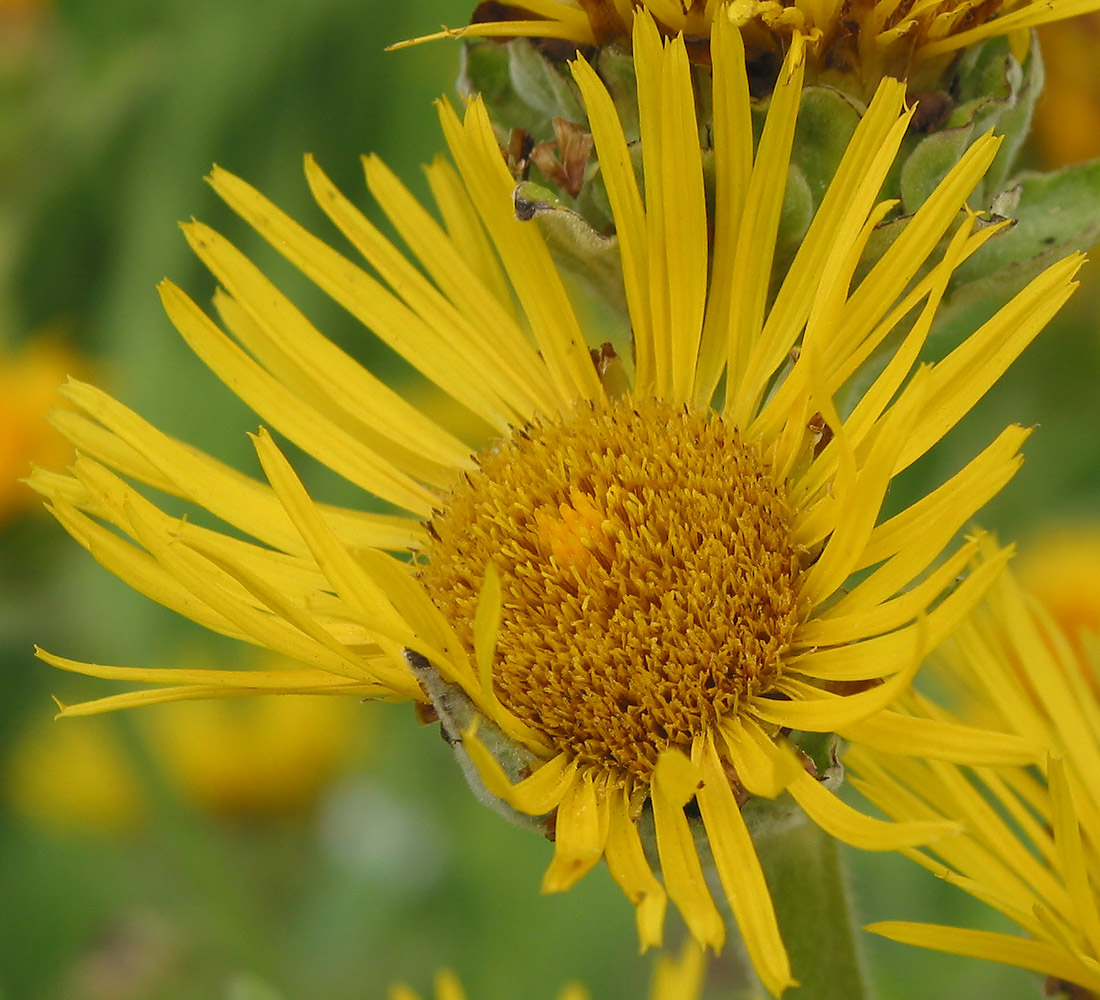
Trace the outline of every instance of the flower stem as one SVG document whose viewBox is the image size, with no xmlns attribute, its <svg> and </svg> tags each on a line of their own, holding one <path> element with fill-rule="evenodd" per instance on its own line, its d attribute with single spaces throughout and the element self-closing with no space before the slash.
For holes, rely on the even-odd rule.
<svg viewBox="0 0 1100 1000">
<path fill-rule="evenodd" d="M 789 950 L 794 976 L 801 985 L 784 993 L 784 1000 L 868 1000 L 864 964 L 856 944 L 848 891 L 837 842 L 809 821 L 786 826 L 772 832 L 770 836 L 757 838 L 756 845 L 772 895 L 783 937 Z"/>
</svg>

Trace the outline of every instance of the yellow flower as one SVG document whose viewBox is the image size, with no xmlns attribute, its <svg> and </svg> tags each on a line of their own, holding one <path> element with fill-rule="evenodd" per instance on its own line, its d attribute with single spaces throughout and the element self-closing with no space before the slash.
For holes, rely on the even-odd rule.
<svg viewBox="0 0 1100 1000">
<path fill-rule="evenodd" d="M 899 2 L 892 0 L 715 0 L 689 3 L 685 0 L 524 0 L 520 3 L 488 3 L 479 5 L 471 25 L 442 31 L 401 45 L 449 37 L 526 37 L 561 40 L 572 46 L 630 45 L 634 11 L 644 8 L 667 35 L 683 32 L 697 58 L 704 61 L 717 22 L 730 20 L 740 28 L 751 56 L 784 51 L 800 35 L 807 38 L 813 70 L 825 77 L 854 75 L 872 90 L 882 76 L 915 77 L 923 65 L 989 38 L 1010 35 L 1015 45 L 1026 50 L 1028 30 L 1100 9 L 1100 0 L 939 0 L 935 2 Z"/>
<path fill-rule="evenodd" d="M 34 493 L 18 480 L 30 473 L 32 463 L 48 465 L 66 461 L 72 450 L 61 436 L 45 422 L 46 415 L 57 401 L 57 386 L 59 381 L 83 367 L 76 355 L 62 344 L 60 338 L 42 333 L 28 341 L 18 352 L 0 358 L 0 524 L 20 512 L 36 506 Z"/>
<path fill-rule="evenodd" d="M 656 965 L 648 996 L 649 1000 L 697 1000 L 701 996 L 705 972 L 705 957 L 703 951 L 689 940 L 677 958 L 663 953 Z M 435 1000 L 465 1000 L 466 995 L 456 977 L 449 970 L 438 973 L 435 979 Z M 571 983 L 560 991 L 559 1000 L 588 1000 L 589 995 L 585 987 Z M 391 989 L 389 1000 L 420 1000 L 419 995 L 406 986 L 398 985 Z"/>
<path fill-rule="evenodd" d="M 81 831 L 93 830 L 112 835 L 130 833 L 147 818 L 140 778 L 115 727 L 107 720 L 95 719 L 79 726 L 61 726 L 48 722 L 25 733 L 14 744 L 4 779 L 6 799 L 17 812 L 45 825 Z"/>
<path fill-rule="evenodd" d="M 1033 125 L 1036 145 L 1046 166 L 1051 168 L 1093 159 L 1100 156 L 1100 77 L 1096 74 L 1095 54 L 1100 43 L 1100 13 L 1091 13 L 1070 23 L 1051 24 L 1041 28 L 1038 35 L 1044 59 L 1044 82 L 1042 99 L 1037 103 Z"/>
<path fill-rule="evenodd" d="M 1031 939 L 978 930 L 894 921 L 871 925 L 869 929 L 895 940 L 1030 969 L 1093 992 L 1100 991 L 1100 704 L 1100 657 L 1083 658 L 1038 602 L 1033 601 L 1007 572 L 991 592 L 986 609 L 963 627 L 945 648 L 943 675 L 965 690 L 970 708 L 965 719 L 1021 736 L 1048 748 L 1051 756 L 1042 770 L 1005 767 L 963 770 L 949 763 L 915 761 L 855 748 L 846 761 L 860 777 L 856 786 L 889 816 L 908 820 L 946 818 L 963 822 L 965 835 L 941 840 L 926 852 L 911 854 L 922 865 L 1004 914 L 1028 934 Z M 943 721 L 952 717 L 925 699 L 910 702 L 915 719 Z"/>
<path fill-rule="evenodd" d="M 362 733 L 355 724 L 362 714 L 353 700 L 303 696 L 288 696 L 237 703 L 201 702 L 167 708 L 143 716 L 141 734 L 152 761 L 187 803 L 207 815 L 231 818 L 289 815 L 311 808 L 326 785 L 351 758 Z M 17 741 L 5 781 L 8 797 L 17 810 L 39 821 L 79 829 L 96 829 L 111 833 L 130 831 L 146 818 L 143 783 L 126 746 L 113 726 L 97 718 L 79 726 L 49 724 L 35 728 Z M 269 655 L 264 662 L 269 669 L 285 666 Z M 188 658 L 189 667 L 197 666 L 195 658 Z"/>
<path fill-rule="evenodd" d="M 616 226 L 633 361 L 594 348 L 616 331 L 583 329 L 537 221 L 517 219 L 511 178 L 482 103 L 471 101 L 462 120 L 443 102 L 439 114 L 456 169 L 440 161 L 427 171 L 443 228 L 375 158 L 365 161 L 368 187 L 421 266 L 416 268 L 308 160 L 306 173 L 318 203 L 375 270 L 375 277 L 305 231 L 243 181 L 216 169 L 212 187 L 276 249 L 420 371 L 493 428 L 498 440 L 477 456 L 335 347 L 234 247 L 201 223 L 184 226 L 188 240 L 222 285 L 214 300 L 230 337 L 173 283 L 160 287 L 167 313 L 193 349 L 265 420 L 323 463 L 403 514 L 342 509 L 313 501 L 266 430 L 254 437 L 266 485 L 165 436 L 95 387 L 70 383 L 66 396 L 85 412 L 60 420 L 81 453 L 70 476 L 42 472 L 33 479 L 67 529 L 117 576 L 202 625 L 302 661 L 291 671 L 124 669 L 41 655 L 52 664 L 94 676 L 166 685 L 62 709 L 70 715 L 167 700 L 295 691 L 431 701 L 477 779 L 518 814 L 554 817 L 555 854 L 543 888 L 566 890 L 603 858 L 636 908 L 643 946 L 659 943 L 667 892 L 700 942 L 719 947 L 726 931 L 702 872 L 687 812 L 702 819 L 721 881 L 762 982 L 776 994 L 793 980 L 740 804 L 788 791 L 815 822 L 849 842 L 882 850 L 926 840 L 943 826 L 890 826 L 855 813 L 808 773 L 784 732 L 825 732 L 902 751 L 1001 762 L 1033 759 L 1026 741 L 910 721 L 886 708 L 1001 571 L 1002 553 L 967 573 L 976 541 L 939 558 L 960 528 L 1015 472 L 1026 430 L 1011 426 L 951 480 L 885 521 L 880 508 L 891 479 L 922 456 L 965 415 L 1070 294 L 1079 257 L 1056 263 L 939 363 L 916 366 L 952 271 L 996 231 L 961 209 L 999 148 L 992 135 L 976 141 L 855 288 L 853 277 L 870 234 L 895 206 L 875 201 L 910 121 L 899 82 L 885 80 L 865 114 L 782 285 L 770 296 L 772 263 L 802 83 L 801 48 L 791 48 L 755 154 L 741 35 L 725 20 L 713 34 L 715 210 L 708 217 L 691 73 L 683 39 L 664 41 L 648 16 L 638 17 L 635 34 L 645 184 L 643 197 L 610 95 L 587 62 L 575 64 Z M 162 512 L 121 476 L 203 507 L 255 542 Z M 895 351 L 841 417 L 833 398 L 891 336 Z M 650 872 L 638 824 L 654 831 L 664 884 Z"/>
<path fill-rule="evenodd" d="M 1078 650 L 1083 654 L 1087 641 L 1100 635 L 1100 524 L 1079 524 L 1047 529 L 1031 542 L 1019 560 L 1016 571 L 1021 583 L 1028 592 L 1042 603 Z"/>
<path fill-rule="evenodd" d="M 356 739 L 356 704 L 350 700 L 302 696 L 286 696 L 229 704 L 222 702 L 202 702 L 158 711 L 146 717 L 145 734 L 154 756 L 167 776 L 198 809 L 217 816 L 248 817 L 294 814 L 309 809 L 327 784 L 350 759 Z"/>
</svg>

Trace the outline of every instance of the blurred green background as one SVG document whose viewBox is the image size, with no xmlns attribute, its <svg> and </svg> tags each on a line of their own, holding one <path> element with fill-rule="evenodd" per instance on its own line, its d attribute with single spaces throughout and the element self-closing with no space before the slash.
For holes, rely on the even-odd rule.
<svg viewBox="0 0 1100 1000">
<path fill-rule="evenodd" d="M 475 804 L 435 729 L 418 728 L 408 705 L 163 706 L 132 715 L 51 723 L 51 693 L 69 701 L 102 693 L 104 685 L 62 675 L 32 659 L 32 642 L 76 658 L 131 665 L 238 662 L 243 654 L 134 595 L 103 571 L 35 507 L 30 493 L 5 505 L 0 535 L 0 974 L 1 1000 L 261 1000 L 373 1000 L 399 978 L 426 992 L 436 967 L 455 967 L 473 999 L 552 998 L 565 981 L 578 977 L 605 1000 L 642 996 L 650 963 L 638 960 L 631 909 L 600 868 L 564 897 L 542 897 L 536 891 L 551 848 Z M 258 421 L 190 355 L 160 311 L 154 285 L 167 274 L 203 302 L 214 285 L 185 247 L 175 222 L 195 216 L 224 230 L 290 288 L 312 318 L 352 352 L 369 359 L 371 344 L 342 313 L 288 272 L 221 207 L 201 179 L 214 161 L 243 176 L 316 231 L 333 236 L 301 180 L 301 155 L 311 151 L 338 184 L 367 207 L 358 154 L 375 150 L 419 193 L 427 191 L 418 167 L 442 148 L 430 101 L 452 89 L 459 50 L 445 43 L 385 55 L 384 45 L 467 17 L 458 0 L 431 0 L 414 5 L 338 0 L 74 0 L 64 3 L 0 0 L 0 351 L 12 479 L 54 451 L 37 413 L 66 368 L 98 382 L 169 432 L 253 471 L 255 459 L 245 434 Z M 983 518 L 1005 538 L 1028 542 L 1063 521 L 1095 526 L 1100 509 L 1098 280 L 1086 269 L 1086 289 L 973 416 L 915 475 L 939 483 L 1009 420 L 1038 425 L 1025 470 Z M 867 949 L 882 1000 L 977 996 L 1036 997 L 1041 985 L 1027 974 L 868 940 Z M 977 907 L 899 858 L 851 854 L 853 888 L 860 918 L 984 919 Z M 311 468 L 310 481 L 326 498 L 355 504 L 354 492 Z M 720 963 L 707 995 L 722 996 Z"/>
</svg>

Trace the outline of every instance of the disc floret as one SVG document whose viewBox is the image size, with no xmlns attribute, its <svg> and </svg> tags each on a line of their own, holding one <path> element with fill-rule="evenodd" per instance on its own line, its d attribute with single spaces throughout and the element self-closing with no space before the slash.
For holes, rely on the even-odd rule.
<svg viewBox="0 0 1100 1000">
<path fill-rule="evenodd" d="M 797 584 L 804 553 L 792 538 L 784 494 L 755 450 L 743 442 L 737 430 L 714 413 L 649 400 L 583 406 L 567 422 L 531 424 L 480 457 L 478 470 L 462 479 L 434 516 L 422 581 L 468 647 L 473 649 L 473 621 L 486 566 L 492 561 L 502 578 L 503 612 L 494 661 L 494 683 L 501 702 L 556 746 L 584 762 L 647 778 L 662 752 L 673 747 L 689 754 L 695 737 L 773 687 L 799 618 Z"/>
</svg>

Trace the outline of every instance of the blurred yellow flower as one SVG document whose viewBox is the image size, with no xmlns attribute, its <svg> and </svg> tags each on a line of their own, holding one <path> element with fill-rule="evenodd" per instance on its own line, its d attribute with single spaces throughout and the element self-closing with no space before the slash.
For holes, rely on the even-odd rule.
<svg viewBox="0 0 1100 1000">
<path fill-rule="evenodd" d="M 663 953 L 655 966 L 648 1000 L 700 1000 L 705 976 L 705 957 L 703 951 L 693 942 L 689 940 L 677 958 Z M 466 994 L 454 974 L 448 971 L 438 973 L 435 980 L 435 1000 L 466 1000 Z M 583 986 L 571 983 L 561 990 L 558 1000 L 588 1000 L 589 994 Z M 390 990 L 389 1000 L 421 1000 L 420 995 L 404 985 L 397 985 Z"/>
<path fill-rule="evenodd" d="M 1016 573 L 1025 590 L 1041 602 L 1076 647 L 1083 653 L 1088 637 L 1100 637 L 1100 523 L 1087 524 L 1071 524 L 1042 531 L 1030 542 L 1016 563 Z"/>
<path fill-rule="evenodd" d="M 292 695 L 275 695 L 238 703 L 198 702 L 161 708 L 143 716 L 140 733 L 152 762 L 183 800 L 202 813 L 221 818 L 269 817 L 296 814 L 310 809 L 329 784 L 363 750 L 363 711 L 354 700 Z M 9 800 L 17 810 L 39 821 L 78 829 L 97 829 L 112 833 L 130 831 L 146 817 L 146 792 L 128 747 L 115 727 L 105 720 L 92 719 L 78 725 L 52 723 L 34 728 L 16 744 L 6 781 Z M 275 669 L 287 666 L 269 656 L 256 667 Z M 202 663 L 192 659 L 186 667 L 201 668 Z"/>
<path fill-rule="evenodd" d="M 141 782 L 126 748 L 111 720 L 92 719 L 89 725 L 60 725 L 50 722 L 32 728 L 18 740 L 12 750 L 5 779 L 6 795 L 13 810 L 42 824 L 77 831 L 93 830 L 109 834 L 127 833 L 138 827 L 146 817 L 146 803 Z"/>
<path fill-rule="evenodd" d="M 1040 770 L 1008 767 L 963 769 L 943 762 L 910 760 L 855 747 L 846 762 L 858 776 L 855 785 L 889 816 L 904 820 L 950 819 L 963 822 L 966 833 L 910 854 L 926 868 L 1004 914 L 1028 934 L 1029 938 L 962 928 L 891 921 L 867 928 L 894 940 L 1026 968 L 1089 991 L 1100 992 L 1100 808 L 1100 652 L 1094 644 L 1091 657 L 1084 659 L 1042 606 L 1027 595 L 1007 572 L 992 590 L 987 606 L 944 647 L 943 677 L 963 689 L 967 720 L 1021 736 L 1048 748 L 1050 759 Z M 908 704 L 915 718 L 939 722 L 955 718 L 926 699 L 912 698 Z"/>
<path fill-rule="evenodd" d="M 1100 157 L 1100 76 L 1097 72 L 1096 55 L 1100 48 L 1100 13 L 1090 13 L 1073 21 L 1042 26 L 1038 34 L 1044 63 L 1045 81 L 1043 93 L 1036 106 L 1033 124 L 1035 142 L 1045 166 L 1052 168 Z"/>
<path fill-rule="evenodd" d="M 709 41 L 717 21 L 726 19 L 739 27 L 750 56 L 784 51 L 800 35 L 807 41 L 813 74 L 856 76 L 870 94 L 883 76 L 906 78 L 918 76 L 924 64 L 952 56 L 963 48 L 992 37 L 1010 35 L 1018 46 L 1026 47 L 1029 29 L 1098 10 L 1100 0 L 941 0 L 935 3 L 889 0 L 712 0 L 690 3 L 685 0 L 523 0 L 519 3 L 491 2 L 478 4 L 472 24 L 419 38 L 402 45 L 450 37 L 527 37 L 562 40 L 578 47 L 631 44 L 631 27 L 636 9 L 646 9 L 666 35 L 682 32 L 695 56 L 702 61 L 709 60 Z"/>
<path fill-rule="evenodd" d="M 363 729 L 357 724 L 364 714 L 355 700 L 289 695 L 277 695 L 240 702 L 200 702 L 163 708 L 144 716 L 144 731 L 156 760 L 184 797 L 205 813 L 226 817 L 278 816 L 300 813 L 312 807 L 325 787 L 346 767 L 358 748 Z"/>
<path fill-rule="evenodd" d="M 32 464 L 54 466 L 65 464 L 73 449 L 44 419 L 58 401 L 58 383 L 68 375 L 79 374 L 86 366 L 73 351 L 65 346 L 59 336 L 41 333 L 29 340 L 15 353 L 0 356 L 0 524 L 20 512 L 38 507 L 39 501 L 34 492 L 18 481 L 30 473 Z"/>
<path fill-rule="evenodd" d="M 808 771 L 787 732 L 837 733 L 849 740 L 964 761 L 1031 761 L 1035 749 L 1024 740 L 911 721 L 885 708 L 908 686 L 921 661 L 981 598 L 1006 558 L 998 552 L 969 571 L 977 542 L 949 549 L 960 527 L 1016 473 L 1026 430 L 1011 426 L 952 479 L 886 521 L 880 511 L 889 484 L 956 425 L 1073 291 L 1078 255 L 1054 264 L 942 360 L 917 366 L 954 270 L 1001 228 L 978 225 L 964 203 L 997 154 L 998 139 L 978 138 L 865 276 L 853 279 L 867 241 L 896 204 L 876 200 L 911 123 L 900 82 L 882 81 L 781 285 L 771 289 L 772 266 L 803 82 L 805 49 L 791 45 L 756 149 L 742 38 L 728 18 L 715 22 L 711 92 L 697 95 L 683 39 L 665 40 L 644 12 L 635 22 L 644 195 L 610 93 L 586 61 L 574 63 L 615 222 L 632 358 L 601 347 L 608 330 L 584 330 L 538 222 L 516 217 L 515 187 L 482 101 L 469 102 L 463 120 L 443 101 L 439 115 L 457 170 L 441 160 L 427 171 L 444 229 L 377 159 L 366 160 L 367 185 L 421 266 L 405 257 L 308 160 L 307 175 L 317 201 L 378 274 L 362 269 L 310 234 L 237 177 L 216 169 L 211 185 L 262 236 L 426 376 L 494 429 L 498 442 L 477 454 L 330 343 L 232 244 L 199 222 L 184 226 L 191 245 L 223 285 L 214 302 L 229 335 L 170 281 L 160 287 L 167 313 L 194 350 L 266 421 L 351 482 L 405 515 L 372 513 L 314 503 L 267 430 L 254 438 L 268 484 L 250 478 L 161 433 L 98 388 L 70 382 L 65 395 L 84 412 L 59 418 L 81 455 L 69 475 L 40 472 L 33 478 L 62 524 L 108 568 L 144 593 L 211 629 L 298 659 L 296 670 L 126 669 L 41 655 L 60 669 L 160 686 L 62 709 L 69 716 L 164 701 L 297 692 L 430 701 L 472 774 L 501 803 L 555 835 L 544 891 L 566 891 L 602 859 L 635 907 L 642 945 L 659 944 L 669 898 L 700 942 L 720 948 L 727 928 L 703 873 L 691 823 L 705 828 L 720 882 L 762 982 L 776 995 L 793 981 L 771 900 L 741 808 L 752 795 L 774 799 L 786 790 L 825 831 L 868 849 L 893 849 L 944 833 L 944 825 L 880 823 L 853 810 Z M 207 509 L 241 534 L 224 534 L 162 511 L 121 476 Z M 714 102 L 715 208 L 708 217 L 695 102 Z M 897 349 L 841 419 L 833 398 L 891 336 Z M 656 879 L 642 845 L 652 835 L 664 878 Z"/>
</svg>

